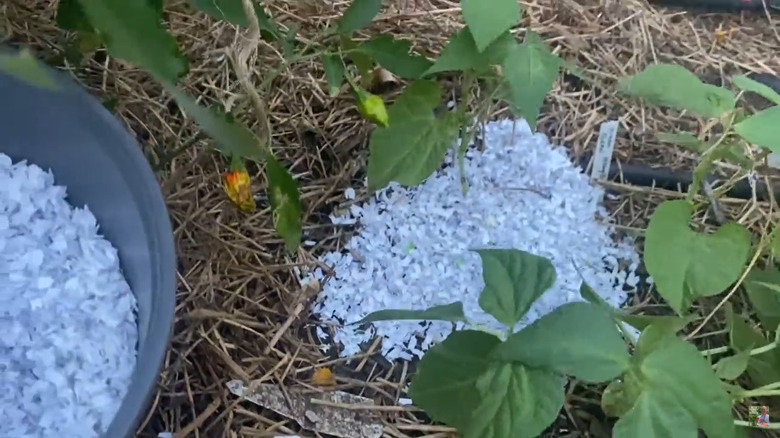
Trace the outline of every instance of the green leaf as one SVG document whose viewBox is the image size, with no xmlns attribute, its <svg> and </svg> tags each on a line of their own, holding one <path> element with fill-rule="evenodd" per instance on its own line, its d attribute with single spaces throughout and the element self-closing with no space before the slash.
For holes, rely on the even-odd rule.
<svg viewBox="0 0 780 438">
<path fill-rule="evenodd" d="M 109 53 L 147 70 L 160 79 L 175 82 L 177 78 L 187 72 L 187 60 L 180 52 L 175 40 L 162 26 L 154 9 L 147 1 L 125 1 L 107 2 L 103 0 L 78 0 L 90 23 L 100 32 L 107 44 Z"/>
<path fill-rule="evenodd" d="M 698 428 L 694 419 L 679 402 L 664 392 L 650 389 L 645 391 L 640 395 L 632 409 L 615 424 L 613 431 L 613 438 L 658 438 L 663 437 L 672 438 L 696 438 L 698 434 Z"/>
<path fill-rule="evenodd" d="M 59 0 L 57 8 L 56 19 L 57 26 L 62 29 L 71 31 L 92 32 L 93 28 L 82 8 L 78 0 Z"/>
<path fill-rule="evenodd" d="M 460 31 L 453 35 L 442 50 L 432 66 L 425 73 L 426 75 L 445 71 L 459 71 L 474 70 L 478 72 L 486 71 L 493 65 L 498 65 L 502 63 L 508 54 L 517 44 L 515 37 L 510 32 L 505 32 L 489 45 L 485 51 L 481 52 L 477 48 L 472 35 L 468 27 L 464 27 Z"/>
<path fill-rule="evenodd" d="M 548 371 L 530 368 L 517 363 L 496 363 L 480 376 L 476 384 L 480 395 L 479 403 L 463 433 L 464 438 L 500 438 L 533 437 L 538 435 L 554 422 L 564 402 L 564 380 L 562 376 Z"/>
<path fill-rule="evenodd" d="M 345 76 L 344 65 L 339 55 L 323 55 L 322 57 L 323 67 L 328 85 L 328 88 L 330 97 L 334 97 L 338 95 Z"/>
<path fill-rule="evenodd" d="M 243 158 L 258 160 L 264 158 L 265 153 L 256 137 L 244 126 L 233 121 L 224 114 L 214 109 L 201 106 L 191 97 L 170 83 L 163 81 L 163 86 L 175 99 L 184 111 L 198 122 L 199 127 L 215 140 L 218 149 L 225 155 L 233 155 Z"/>
<path fill-rule="evenodd" d="M 515 26 L 520 18 L 521 10 L 518 0 L 492 0 L 488 5 L 482 0 L 461 0 L 461 7 L 465 21 L 472 34 L 478 50 L 483 51 L 500 35 L 512 27 Z"/>
<path fill-rule="evenodd" d="M 662 315 L 637 315 L 618 312 L 616 317 L 639 330 L 643 330 L 652 325 L 658 326 L 675 333 L 700 317 L 698 314 L 687 315 L 683 317 Z"/>
<path fill-rule="evenodd" d="M 553 86 L 561 65 L 561 59 L 551 53 L 542 39 L 533 32 L 528 31 L 524 42 L 509 51 L 503 63 L 504 75 L 510 87 L 503 97 L 510 103 L 513 112 L 523 117 L 533 129 L 535 127 L 540 108 L 546 96 Z"/>
<path fill-rule="evenodd" d="M 726 318 L 729 329 L 730 346 L 737 352 L 749 351 L 754 348 L 759 348 L 771 343 L 762 334 L 753 329 L 746 319 L 740 315 L 735 315 L 730 305 L 726 305 Z M 751 356 L 747 368 L 747 373 L 751 380 L 754 386 L 764 386 L 775 382 L 780 381 L 780 351 L 776 348 L 766 352 Z"/>
<path fill-rule="evenodd" d="M 780 270 L 775 266 L 770 266 L 764 270 L 753 269 L 745 280 L 744 287 L 748 296 L 752 306 L 763 326 L 767 330 L 773 330 L 780 325 L 780 294 L 776 288 L 780 286 Z"/>
<path fill-rule="evenodd" d="M 224 20 L 235 25 L 245 27 L 249 27 L 249 21 L 243 7 L 243 0 L 189 0 L 191 6 L 205 13 L 218 20 Z M 261 28 L 263 28 L 261 17 L 268 22 L 268 17 L 262 7 L 252 0 L 255 8 L 255 12 L 261 24 Z"/>
<path fill-rule="evenodd" d="M 672 308 L 679 314 L 683 314 L 695 298 L 719 294 L 738 279 L 747 260 L 751 244 L 749 231 L 737 223 L 728 223 L 711 235 L 699 234 L 690 229 L 688 224 L 691 219 L 693 211 L 692 207 L 685 199 L 663 202 L 652 215 L 645 237 L 644 262 L 660 293 Z"/>
<path fill-rule="evenodd" d="M 454 332 L 444 341 L 434 346 L 423 356 L 416 373 L 411 382 L 410 395 L 415 405 L 423 409 L 434 420 L 462 429 L 467 425 L 472 414 L 479 404 L 481 396 L 476 387 L 476 382 L 491 364 L 488 360 L 489 352 L 501 342 L 498 338 L 480 331 L 467 330 Z"/>
<path fill-rule="evenodd" d="M 483 277 L 485 285 L 479 297 L 479 306 L 506 326 L 512 328 L 528 310 L 535 300 L 552 287 L 556 276 L 555 269 L 549 259 L 523 251 L 512 249 L 486 249 L 475 251 L 480 255 L 482 262 Z"/>
<path fill-rule="evenodd" d="M 675 425 L 683 428 L 681 436 L 696 437 L 696 428 L 691 426 L 692 421 L 711 438 L 731 438 L 738 432 L 731 417 L 731 399 L 709 364 L 695 347 L 662 328 L 650 325 L 640 336 L 632 366 L 627 373 L 631 376 L 637 376 L 625 382 L 633 387 L 627 391 L 640 394 L 631 410 L 615 425 L 615 436 L 622 438 L 642 436 L 678 436 L 677 432 L 669 435 L 664 431 Z"/>
<path fill-rule="evenodd" d="M 750 349 L 746 349 L 731 356 L 725 357 L 717 362 L 714 367 L 714 371 L 719 378 L 725 380 L 735 380 L 746 371 L 750 358 Z"/>
<path fill-rule="evenodd" d="M 687 132 L 681 133 L 658 133 L 657 136 L 660 141 L 676 144 L 696 153 L 702 154 L 708 150 L 713 146 L 713 141 L 705 142 L 694 135 Z M 726 142 L 721 144 L 713 154 L 715 159 L 723 158 L 730 162 L 740 165 L 744 168 L 749 169 L 752 164 L 752 160 L 744 154 L 739 144 L 730 144 Z"/>
<path fill-rule="evenodd" d="M 655 134 L 660 141 L 679 145 L 694 152 L 701 153 L 705 152 L 708 148 L 708 144 L 691 133 L 686 132 L 676 133 L 662 133 L 664 132 Z"/>
<path fill-rule="evenodd" d="M 0 72 L 3 72 L 30 85 L 37 87 L 55 91 L 60 88 L 45 67 L 39 63 L 29 50 L 24 49 L 16 53 L 0 53 Z"/>
<path fill-rule="evenodd" d="M 389 35 L 379 35 L 359 45 L 357 49 L 373 57 L 382 67 L 399 76 L 406 79 L 415 79 L 420 77 L 431 67 L 432 63 L 425 57 L 411 51 L 411 42 L 404 40 L 397 40 Z"/>
<path fill-rule="evenodd" d="M 302 211 L 297 186 L 294 179 L 287 170 L 280 165 L 272 154 L 267 154 L 266 170 L 268 179 L 269 201 L 272 208 L 272 213 L 275 230 L 284 240 L 288 251 L 296 251 L 300 244 L 302 232 Z"/>
<path fill-rule="evenodd" d="M 632 408 L 641 394 L 641 387 L 636 381 L 636 376 L 631 373 L 626 373 L 622 379 L 614 380 L 606 387 L 602 395 L 601 405 L 602 409 L 607 416 L 614 417 L 622 417 Z"/>
<path fill-rule="evenodd" d="M 360 324 L 378 321 L 395 320 L 426 320 L 431 321 L 436 320 L 456 322 L 466 321 L 462 302 L 455 302 L 450 304 L 434 306 L 424 310 L 389 309 L 373 312 L 364 318 L 353 324 Z"/>
<path fill-rule="evenodd" d="M 694 74 L 681 66 L 672 64 L 652 64 L 639 73 L 620 80 L 618 84 L 618 90 L 629 95 L 645 99 L 650 103 L 688 111 L 703 117 L 714 118 L 734 109 L 736 103 L 736 99 L 733 93 L 727 89 L 704 83 Z"/>
<path fill-rule="evenodd" d="M 391 181 L 410 186 L 418 185 L 440 167 L 448 149 L 457 136 L 459 126 L 456 113 L 448 113 L 441 119 L 435 118 L 433 110 L 440 102 L 441 90 L 439 84 L 433 81 L 421 80 L 409 85 L 395 102 L 388 109 L 390 126 L 386 128 L 376 128 L 372 133 L 370 143 L 370 151 L 367 168 L 369 191 L 375 191 L 384 187 Z"/>
<path fill-rule="evenodd" d="M 759 112 L 741 122 L 734 125 L 734 130 L 742 137 L 748 141 L 759 146 L 767 147 L 774 153 L 780 153 L 780 106 L 775 106 Z"/>
<path fill-rule="evenodd" d="M 339 23 L 339 31 L 343 34 L 350 34 L 355 31 L 364 27 L 368 26 L 379 12 L 381 8 L 382 4 L 381 0 L 353 0 L 353 2 L 344 13 Z"/>
<path fill-rule="evenodd" d="M 742 90 L 756 93 L 774 103 L 780 105 L 780 94 L 779 94 L 771 88 L 764 84 L 754 80 L 745 75 L 739 75 L 732 79 L 734 84 Z"/>
<path fill-rule="evenodd" d="M 773 230 L 770 236 L 770 240 L 769 249 L 771 254 L 775 257 L 780 258 L 780 226 L 776 225 Z"/>
<path fill-rule="evenodd" d="M 533 368 L 541 368 L 568 375 L 572 375 L 581 380 L 592 383 L 608 381 L 624 372 L 629 367 L 629 355 L 624 342 L 610 313 L 596 305 L 582 302 L 576 302 L 563 305 L 510 337 L 494 351 L 493 358 L 503 361 L 516 361 Z"/>
</svg>

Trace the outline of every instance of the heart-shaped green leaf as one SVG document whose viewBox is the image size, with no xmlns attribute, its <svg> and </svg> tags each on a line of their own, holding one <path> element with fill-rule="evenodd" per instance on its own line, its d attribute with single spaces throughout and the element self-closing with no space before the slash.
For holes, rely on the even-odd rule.
<svg viewBox="0 0 780 438">
<path fill-rule="evenodd" d="M 509 328 L 513 327 L 528 310 L 534 301 L 553 285 L 555 278 L 555 270 L 550 260 L 524 251 L 508 249 L 486 249 L 476 251 L 480 256 L 482 260 L 483 277 L 485 286 L 479 298 L 479 306 Z"/>
<path fill-rule="evenodd" d="M 480 395 L 480 402 L 472 414 L 468 425 L 463 432 L 464 438 L 498 438 L 535 437 L 545 430 L 555 419 L 564 403 L 564 379 L 561 375 L 545 370 L 529 368 L 517 363 L 494 363 L 479 378 L 476 385 Z"/>
<path fill-rule="evenodd" d="M 575 302 L 563 305 L 522 330 L 512 335 L 494 351 L 493 358 L 502 361 L 515 361 L 534 368 L 545 369 L 573 376 L 584 381 L 593 383 L 606 381 L 616 377 L 629 367 L 629 355 L 625 344 L 610 313 L 596 305 L 583 302 Z"/>
<path fill-rule="evenodd" d="M 417 185 L 423 181 L 440 167 L 449 147 L 457 137 L 459 126 L 456 113 L 446 113 L 441 119 L 434 116 L 434 108 L 439 104 L 441 89 L 437 82 L 426 80 L 419 80 L 407 86 L 403 93 L 388 109 L 390 127 L 375 129 L 371 135 L 369 159 L 367 167 L 369 191 L 376 191 L 386 186 L 391 180 L 405 185 Z"/>
<path fill-rule="evenodd" d="M 753 269 L 744 282 L 744 286 L 751 303 L 765 330 L 770 331 L 774 329 L 780 325 L 780 293 L 772 285 L 780 286 L 780 270 L 775 266 L 771 266 L 763 270 Z"/>
<path fill-rule="evenodd" d="M 428 350 L 420 362 L 418 370 L 411 383 L 410 395 L 414 403 L 425 411 L 433 419 L 458 428 L 465 427 L 480 402 L 481 395 L 476 386 L 477 380 L 492 366 L 488 359 L 490 353 L 500 342 L 499 338 L 480 331 L 467 330 L 452 333 L 446 340 Z"/>
<path fill-rule="evenodd" d="M 685 312 L 695 298 L 719 294 L 738 279 L 747 260 L 750 249 L 750 233 L 738 223 L 728 223 L 711 235 L 706 235 L 694 232 L 688 225 L 693 212 L 691 205 L 685 200 L 664 201 L 652 215 L 646 234 L 644 260 L 648 271 L 653 278 L 659 292 L 673 309 L 680 314 Z"/>
<path fill-rule="evenodd" d="M 671 428 L 682 427 L 682 436 L 696 437 L 696 427 L 703 429 L 709 438 L 733 438 L 737 432 L 731 416 L 731 397 L 725 390 L 709 364 L 692 344 L 685 342 L 667 329 L 651 325 L 640 336 L 632 366 L 627 372 L 627 376 L 640 376 L 625 381 L 634 387 L 624 392 L 639 394 L 633 408 L 615 424 L 615 436 L 619 438 L 662 436 L 678 436 L 677 433 L 669 435 Z"/>
</svg>

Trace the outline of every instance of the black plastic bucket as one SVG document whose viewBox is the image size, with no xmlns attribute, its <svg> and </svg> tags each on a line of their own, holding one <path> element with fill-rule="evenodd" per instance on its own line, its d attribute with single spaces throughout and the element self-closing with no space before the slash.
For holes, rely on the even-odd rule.
<svg viewBox="0 0 780 438">
<path fill-rule="evenodd" d="M 147 411 L 170 339 L 174 314 L 176 263 L 171 226 L 159 185 L 138 144 L 114 116 L 66 75 L 42 66 L 60 88 L 56 91 L 35 87 L 0 71 L 0 150 L 15 161 L 24 159 L 54 173 L 56 184 L 66 186 L 69 202 L 76 207 L 87 205 L 97 218 L 101 233 L 117 248 L 125 277 L 137 298 L 139 334 L 137 361 L 130 386 L 116 416 L 104 436 L 108 438 L 131 438 Z"/>
</svg>

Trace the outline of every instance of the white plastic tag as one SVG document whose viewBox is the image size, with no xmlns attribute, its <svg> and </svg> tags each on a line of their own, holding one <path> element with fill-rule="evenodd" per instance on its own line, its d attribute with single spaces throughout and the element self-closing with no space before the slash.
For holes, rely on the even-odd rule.
<svg viewBox="0 0 780 438">
<path fill-rule="evenodd" d="M 619 125 L 618 120 L 613 120 L 601 124 L 595 152 L 591 174 L 591 180 L 598 180 L 605 179 L 608 177 L 610 165 L 612 158 Z"/>
</svg>

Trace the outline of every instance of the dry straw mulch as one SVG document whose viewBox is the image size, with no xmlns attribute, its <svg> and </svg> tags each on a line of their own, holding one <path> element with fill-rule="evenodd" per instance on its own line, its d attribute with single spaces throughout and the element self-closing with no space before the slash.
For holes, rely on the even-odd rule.
<svg viewBox="0 0 780 438">
<path fill-rule="evenodd" d="M 253 81 L 268 102 L 276 153 L 292 169 L 302 191 L 306 238 L 318 243 L 291 258 L 272 229 L 262 169 L 253 169 L 260 207 L 252 216 L 238 214 L 222 193 L 220 182 L 223 160 L 201 147 L 211 143 L 144 72 L 101 53 L 72 72 L 83 85 L 110 104 L 136 136 L 157 168 L 175 229 L 179 260 L 178 306 L 174 334 L 157 393 L 138 436 L 155 438 L 160 431 L 178 432 L 177 437 L 257 437 L 299 433 L 303 437 L 316 436 L 312 431 L 300 431 L 292 422 L 248 403 L 238 403 L 224 386 L 232 379 L 275 383 L 286 389 L 307 387 L 316 366 L 332 366 L 339 388 L 370 397 L 383 406 L 372 410 L 383 418 L 386 437 L 449 437 L 449 428 L 427 424 L 417 412 L 396 402 L 413 369 L 408 364 L 390 364 L 373 354 L 376 344 L 359 357 L 341 360 L 322 354 L 311 334 L 312 322 L 307 309 L 317 290 L 302 290 L 291 271 L 299 263 L 312 263 L 318 254 L 343 242 L 344 232 L 327 222 L 327 214 L 338 207 L 343 189 L 362 182 L 369 126 L 361 121 L 347 92 L 334 99 L 328 98 L 323 73 L 317 58 L 286 66 L 277 47 L 262 44 L 253 63 Z M 601 121 L 620 116 L 621 130 L 616 151 L 619 160 L 689 169 L 695 157 L 681 150 L 656 143 L 653 132 L 699 128 L 695 122 L 673 111 L 650 107 L 615 95 L 611 87 L 617 79 L 656 61 L 682 63 L 709 83 L 726 84 L 732 75 L 749 72 L 780 74 L 780 31 L 777 18 L 762 14 L 705 14 L 659 9 L 641 0 L 541 0 L 525 3 L 528 13 L 517 33 L 529 26 L 546 38 L 559 56 L 579 62 L 594 82 L 585 82 L 568 75 L 560 80 L 548 99 L 539 128 L 578 156 L 593 149 Z M 191 61 L 191 70 L 183 83 L 205 103 L 227 107 L 255 128 L 250 102 L 237 83 L 229 58 L 240 37 L 238 29 L 189 10 L 184 1 L 169 1 L 166 23 Z M 400 0 L 387 7 L 365 35 L 380 32 L 410 39 L 418 50 L 432 55 L 461 24 L 457 0 Z M 7 43 L 28 45 L 47 58 L 62 52 L 67 37 L 53 26 L 57 0 L 9 0 L 0 5 L 0 29 Z M 296 25 L 303 41 L 337 18 L 348 2 L 274 0 L 265 2 L 271 13 L 285 26 Z M 655 204 L 676 194 L 611 184 L 619 199 L 611 202 L 618 225 L 626 231 L 641 231 Z M 601 436 L 604 421 L 592 415 L 599 396 L 570 388 L 567 406 L 549 436 Z M 778 219 L 776 202 L 728 200 L 723 205 L 729 214 L 758 230 Z"/>
</svg>

